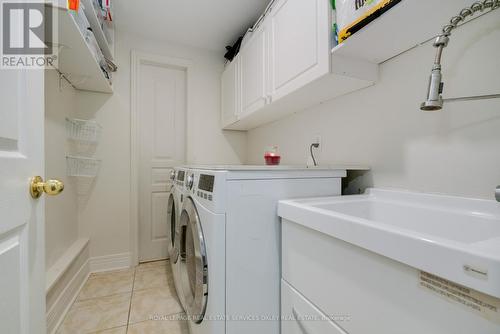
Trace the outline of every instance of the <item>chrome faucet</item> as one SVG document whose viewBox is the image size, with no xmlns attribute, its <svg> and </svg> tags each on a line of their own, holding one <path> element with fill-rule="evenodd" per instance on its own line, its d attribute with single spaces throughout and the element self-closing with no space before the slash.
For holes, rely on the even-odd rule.
<svg viewBox="0 0 500 334">
<path fill-rule="evenodd" d="M 453 101 L 474 100 L 483 99 L 500 98 L 500 94 L 486 95 L 443 99 L 442 96 L 444 85 L 442 80 L 441 63 L 443 49 L 448 46 L 450 33 L 455 29 L 469 17 L 488 9 L 494 10 L 500 8 L 500 0 L 482 0 L 484 1 L 474 3 L 469 7 L 463 9 L 459 15 L 453 17 L 448 24 L 443 27 L 442 31 L 432 45 L 438 49 L 436 55 L 429 82 L 427 98 L 426 101 L 421 104 L 421 111 L 439 111 L 443 108 L 443 103 L 447 101 Z"/>
</svg>

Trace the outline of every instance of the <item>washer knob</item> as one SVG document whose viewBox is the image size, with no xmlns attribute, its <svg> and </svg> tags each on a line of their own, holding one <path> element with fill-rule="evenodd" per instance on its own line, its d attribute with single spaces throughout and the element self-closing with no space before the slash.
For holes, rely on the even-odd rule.
<svg viewBox="0 0 500 334">
<path fill-rule="evenodd" d="M 190 191 L 193 188 L 194 184 L 194 174 L 192 174 L 188 176 L 187 181 L 187 187 Z"/>
</svg>

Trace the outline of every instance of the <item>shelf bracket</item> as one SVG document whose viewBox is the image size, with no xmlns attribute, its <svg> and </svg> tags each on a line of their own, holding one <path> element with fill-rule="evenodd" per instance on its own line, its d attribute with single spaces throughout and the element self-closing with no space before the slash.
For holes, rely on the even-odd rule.
<svg viewBox="0 0 500 334">
<path fill-rule="evenodd" d="M 59 90 L 61 93 L 63 89 L 62 82 L 63 80 L 67 82 L 69 85 L 75 89 L 77 88 L 70 82 L 70 81 L 64 73 L 63 73 L 58 69 L 54 67 L 52 68 L 57 71 L 59 79 L 58 82 L 59 86 Z"/>
</svg>

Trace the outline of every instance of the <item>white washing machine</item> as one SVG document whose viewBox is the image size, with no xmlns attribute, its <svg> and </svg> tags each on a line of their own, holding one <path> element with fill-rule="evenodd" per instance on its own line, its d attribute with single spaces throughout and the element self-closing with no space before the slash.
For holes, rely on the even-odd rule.
<svg viewBox="0 0 500 334">
<path fill-rule="evenodd" d="M 179 242 L 176 241 L 176 237 L 182 206 L 186 193 L 185 181 L 187 173 L 186 169 L 181 167 L 175 167 L 171 177 L 173 184 L 168 202 L 167 234 L 167 248 L 169 257 L 169 261 L 172 271 L 174 284 L 182 306 L 184 307 L 184 302 L 181 297 L 179 274 L 179 268 L 180 262 L 178 261 L 179 255 Z"/>
<path fill-rule="evenodd" d="M 346 176 L 346 170 L 294 168 L 290 167 L 242 166 L 190 166 L 188 170 L 187 182 L 188 194 L 184 201 L 175 240 L 179 242 L 179 268 L 180 290 L 190 325 L 191 334 L 280 334 L 280 276 L 281 225 L 277 212 L 277 202 L 282 199 L 298 197 L 331 196 L 341 195 L 341 178 Z"/>
</svg>

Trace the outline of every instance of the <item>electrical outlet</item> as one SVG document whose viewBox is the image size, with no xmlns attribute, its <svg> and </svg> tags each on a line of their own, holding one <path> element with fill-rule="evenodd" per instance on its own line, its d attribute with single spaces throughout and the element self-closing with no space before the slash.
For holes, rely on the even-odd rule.
<svg viewBox="0 0 500 334">
<path fill-rule="evenodd" d="M 321 135 L 315 135 L 315 137 L 314 135 L 311 143 L 314 144 L 319 144 L 319 147 L 316 149 L 314 150 L 317 152 L 321 152 L 322 150 L 322 144 Z"/>
</svg>

